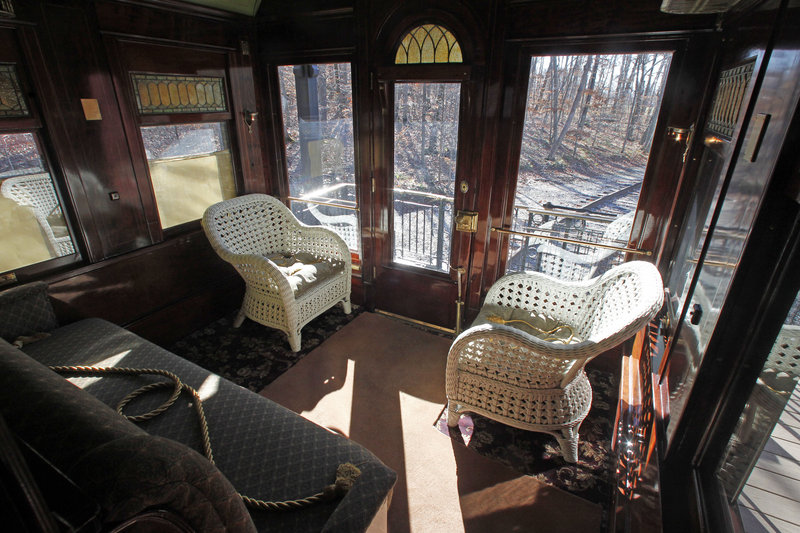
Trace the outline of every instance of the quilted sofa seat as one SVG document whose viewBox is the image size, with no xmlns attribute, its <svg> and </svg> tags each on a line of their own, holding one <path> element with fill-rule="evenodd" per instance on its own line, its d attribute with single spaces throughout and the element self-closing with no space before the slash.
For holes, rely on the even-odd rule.
<svg viewBox="0 0 800 533">
<path fill-rule="evenodd" d="M 42 365 L 106 366 L 163 369 L 177 374 L 183 382 L 199 391 L 207 418 L 216 467 L 239 493 L 263 500 L 286 500 L 311 496 L 335 481 L 336 466 L 347 462 L 357 465 L 361 472 L 353 487 L 340 499 L 316 504 L 299 510 L 276 512 L 250 510 L 252 521 L 258 531 L 363 531 L 368 528 L 381 507 L 386 503 L 396 479 L 396 474 L 362 446 L 312 423 L 283 407 L 200 367 L 117 326 L 101 319 L 87 319 L 54 329 L 46 338 L 24 345 L 23 352 Z M 192 450 L 202 453 L 202 434 L 188 395 L 184 392 L 177 402 L 164 413 L 136 426 L 147 434 L 181 443 Z M 108 406 L 114 406 L 129 393 L 148 383 L 165 379 L 157 376 L 72 377 L 70 381 Z M 156 407 L 168 397 L 169 389 L 163 389 L 138 398 L 126 407 L 126 414 L 138 414 Z M 41 433 L 48 431 L 45 425 L 53 421 L 42 421 Z M 11 387 L 14 378 L 4 379 Z M 59 402 L 55 392 L 50 400 Z M 81 446 L 80 441 L 67 444 Z"/>
</svg>

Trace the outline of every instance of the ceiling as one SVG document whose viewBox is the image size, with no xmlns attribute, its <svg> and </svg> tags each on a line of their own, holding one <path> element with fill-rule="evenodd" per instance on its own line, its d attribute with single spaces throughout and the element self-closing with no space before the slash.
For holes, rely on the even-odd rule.
<svg viewBox="0 0 800 533">
<path fill-rule="evenodd" d="M 251 16 L 255 16 L 261 3 L 261 0 L 184 0 L 189 3 L 231 12 Z"/>
</svg>

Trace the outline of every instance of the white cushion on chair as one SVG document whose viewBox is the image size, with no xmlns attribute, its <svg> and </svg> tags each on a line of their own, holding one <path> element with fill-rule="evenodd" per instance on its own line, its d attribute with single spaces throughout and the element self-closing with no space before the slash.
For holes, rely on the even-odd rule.
<svg viewBox="0 0 800 533">
<path fill-rule="evenodd" d="M 341 274 L 345 263 L 341 261 L 327 261 L 317 258 L 311 254 L 302 252 L 293 254 L 287 252 L 272 254 L 266 257 L 274 262 L 280 270 L 287 278 L 296 298 L 300 297 L 316 284 L 326 281 L 337 275 Z"/>
<path fill-rule="evenodd" d="M 581 342 L 582 338 L 577 333 L 576 328 L 547 315 L 519 308 L 511 308 L 490 303 L 484 305 L 472 325 L 493 324 L 503 323 L 503 324 L 543 340 L 560 344 L 572 344 Z M 499 321 L 493 317 L 497 317 L 503 322 Z"/>
</svg>

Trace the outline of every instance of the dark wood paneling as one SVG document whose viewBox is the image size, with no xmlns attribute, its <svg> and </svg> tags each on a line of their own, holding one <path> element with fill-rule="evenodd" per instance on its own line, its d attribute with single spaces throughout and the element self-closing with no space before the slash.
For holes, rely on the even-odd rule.
<svg viewBox="0 0 800 533">
<path fill-rule="evenodd" d="M 213 16 L 201 10 L 194 12 L 190 10 L 171 9 L 167 6 L 150 6 L 123 1 L 99 0 L 94 3 L 99 27 L 103 32 L 134 36 L 145 36 L 151 39 L 213 46 L 236 50 L 239 45 L 239 35 L 246 32 L 251 19 L 234 16 L 229 17 Z"/>
<path fill-rule="evenodd" d="M 113 256 L 150 244 L 152 240 L 143 211 L 114 88 L 98 34 L 85 11 L 78 8 L 47 4 L 44 13 L 48 44 L 46 69 L 53 93 L 42 96 L 48 100 L 47 121 L 54 130 L 51 140 L 59 154 L 68 154 L 62 160 L 63 165 L 76 165 L 65 171 L 71 193 L 85 195 L 88 212 L 81 210 L 85 206 L 78 203 L 80 223 L 84 226 L 90 258 L 96 260 Z M 82 98 L 98 99 L 102 120 L 86 121 L 80 102 Z M 108 195 L 112 191 L 120 193 L 120 200 L 112 201 Z"/>
<path fill-rule="evenodd" d="M 170 309 L 181 309 L 182 302 L 239 302 L 243 294 L 243 284 L 234 269 L 218 257 L 200 230 L 142 250 L 46 279 L 60 322 L 65 323 L 88 317 L 99 317 L 123 326 L 134 324 L 154 337 L 164 335 L 160 330 L 183 329 L 189 323 L 196 327 L 213 319 L 213 309 L 207 308 L 209 315 L 192 311 L 188 317 Z M 223 308 L 216 310 L 220 315 L 231 308 Z"/>
<path fill-rule="evenodd" d="M 264 99 L 257 87 L 263 84 L 264 77 L 256 74 L 256 52 L 255 39 L 245 40 L 249 53 L 228 53 L 229 70 L 229 82 L 231 90 L 231 100 L 238 142 L 242 180 L 242 193 L 271 193 L 273 189 L 274 173 L 273 169 L 264 156 L 264 142 L 268 112 L 264 105 Z M 245 121 L 245 112 L 257 112 L 254 123 L 249 128 Z"/>
<path fill-rule="evenodd" d="M 660 11 L 661 0 L 608 0 L 601 2 L 594 0 L 570 0 L 554 2 L 544 2 L 536 0 L 520 1 L 508 1 L 507 15 L 508 25 L 508 38 L 512 40 L 538 39 L 545 37 L 571 37 L 591 35 L 614 35 L 646 32 L 652 34 L 663 32 L 688 31 L 713 28 L 716 20 L 716 15 L 683 15 L 665 14 Z"/>
</svg>

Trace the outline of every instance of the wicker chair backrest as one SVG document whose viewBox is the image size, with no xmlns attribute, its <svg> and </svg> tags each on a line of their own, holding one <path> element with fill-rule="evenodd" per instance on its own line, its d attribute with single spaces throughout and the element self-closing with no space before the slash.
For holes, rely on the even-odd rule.
<svg viewBox="0 0 800 533">
<path fill-rule="evenodd" d="M 203 217 L 203 224 L 207 232 L 217 237 L 210 242 L 223 247 L 225 251 L 235 254 L 247 254 L 266 255 L 286 251 L 289 247 L 289 243 L 298 228 L 298 222 L 289 209 L 276 198 L 262 194 L 251 194 L 232 199 L 209 207 Z"/>
<path fill-rule="evenodd" d="M 12 177 L 4 180 L 0 186 L 0 190 L 3 196 L 13 200 L 19 204 L 33 207 L 37 217 L 46 218 L 59 206 L 50 175 L 46 173 L 38 173 L 29 175 Z"/>
</svg>

